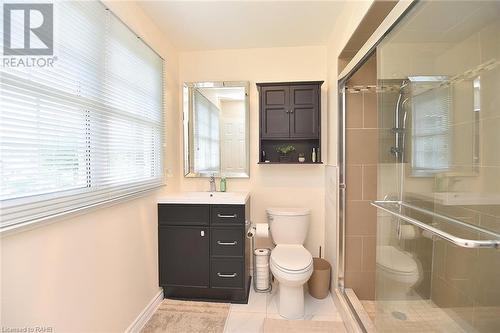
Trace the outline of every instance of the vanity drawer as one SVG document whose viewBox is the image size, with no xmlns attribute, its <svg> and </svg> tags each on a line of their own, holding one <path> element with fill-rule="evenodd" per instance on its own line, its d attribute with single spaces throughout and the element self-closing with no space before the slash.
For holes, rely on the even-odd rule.
<svg viewBox="0 0 500 333">
<path fill-rule="evenodd" d="M 214 224 L 224 225 L 233 224 L 245 224 L 245 205 L 213 205 L 211 209 L 211 223 Z"/>
<path fill-rule="evenodd" d="M 244 288 L 244 269 L 243 260 L 219 259 L 212 259 L 211 264 L 211 279 L 210 286 L 216 288 Z"/>
<path fill-rule="evenodd" d="M 209 205 L 187 204 L 158 204 L 158 221 L 159 225 L 190 225 L 205 226 L 209 224 L 210 209 Z"/>
<path fill-rule="evenodd" d="M 223 256 L 226 257 L 243 257 L 244 239 L 244 233 L 242 228 L 211 228 L 211 252 L 212 256 L 219 257 Z"/>
</svg>

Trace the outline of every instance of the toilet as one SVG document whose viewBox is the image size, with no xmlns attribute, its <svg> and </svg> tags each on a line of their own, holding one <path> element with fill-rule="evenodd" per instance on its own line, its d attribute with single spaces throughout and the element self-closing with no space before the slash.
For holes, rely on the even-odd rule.
<svg viewBox="0 0 500 333">
<path fill-rule="evenodd" d="M 391 300 L 396 300 L 411 299 L 413 294 L 413 288 L 421 279 L 418 265 L 414 258 L 408 253 L 394 246 L 389 245 L 377 246 L 376 264 L 377 270 L 377 281 L 383 284 L 378 296 L 382 299 Z"/>
<path fill-rule="evenodd" d="M 308 281 L 312 274 L 313 270 L 313 261 L 311 253 L 305 249 L 303 245 L 307 235 L 310 215 L 310 210 L 301 208 L 268 208 L 267 212 L 271 235 L 275 246 L 271 253 L 270 260 L 270 268 L 273 275 L 277 280 L 279 284 L 279 314 L 283 317 L 289 319 L 299 319 L 304 317 L 304 293 L 303 286 Z"/>
</svg>

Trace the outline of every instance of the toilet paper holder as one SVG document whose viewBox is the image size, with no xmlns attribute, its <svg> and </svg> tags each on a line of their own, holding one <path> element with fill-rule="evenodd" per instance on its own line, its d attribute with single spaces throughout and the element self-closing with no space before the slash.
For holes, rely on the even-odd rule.
<svg viewBox="0 0 500 333">
<path fill-rule="evenodd" d="M 256 279 L 257 271 L 257 259 L 255 242 L 256 227 L 252 224 L 250 224 L 247 230 L 247 237 L 251 239 L 251 249 L 253 265 L 253 272 L 252 276 L 253 284 L 254 291 L 258 293 L 266 293 L 271 292 L 272 288 L 272 276 L 269 267 L 269 260 L 271 249 L 269 248 L 263 248 L 258 250 L 267 250 L 266 259 L 267 263 L 268 277 L 268 285 L 266 289 L 261 289 L 257 287 L 257 277 Z"/>
</svg>

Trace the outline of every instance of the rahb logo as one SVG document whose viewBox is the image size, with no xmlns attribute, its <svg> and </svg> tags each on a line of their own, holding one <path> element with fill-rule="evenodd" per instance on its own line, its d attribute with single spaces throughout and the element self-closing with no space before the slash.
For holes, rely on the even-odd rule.
<svg viewBox="0 0 500 333">
<path fill-rule="evenodd" d="M 3 9 L 3 56 L 52 56 L 54 52 L 53 27 L 53 4 L 41 3 L 17 3 L 5 4 L 4 2 Z"/>
</svg>

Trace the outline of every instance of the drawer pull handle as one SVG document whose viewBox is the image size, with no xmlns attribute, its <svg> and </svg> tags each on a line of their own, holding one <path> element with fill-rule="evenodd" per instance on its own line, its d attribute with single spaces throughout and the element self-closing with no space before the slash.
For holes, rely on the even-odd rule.
<svg viewBox="0 0 500 333">
<path fill-rule="evenodd" d="M 237 244 L 237 241 L 228 242 L 218 241 L 217 242 L 218 245 L 229 246 L 233 246 Z"/>
<path fill-rule="evenodd" d="M 220 218 L 236 218 L 237 216 L 237 214 L 218 214 L 216 215 Z"/>
<path fill-rule="evenodd" d="M 235 278 L 237 275 L 237 273 L 227 274 L 225 274 L 218 272 L 217 275 L 222 278 Z"/>
</svg>

